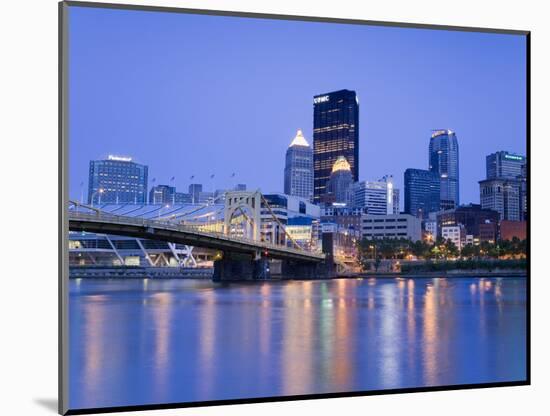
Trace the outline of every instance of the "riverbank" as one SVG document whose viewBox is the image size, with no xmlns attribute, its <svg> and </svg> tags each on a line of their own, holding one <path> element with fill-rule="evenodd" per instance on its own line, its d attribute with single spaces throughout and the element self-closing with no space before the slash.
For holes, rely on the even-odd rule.
<svg viewBox="0 0 550 416">
<path fill-rule="evenodd" d="M 95 279 L 102 278 L 106 279 L 129 278 L 127 279 L 136 278 L 175 279 L 212 279 L 213 273 L 213 268 L 190 268 L 168 267 L 148 267 L 126 266 L 109 267 L 97 266 L 74 266 L 69 268 L 69 278 L 75 279 L 78 278 L 91 278 Z"/>
<path fill-rule="evenodd" d="M 398 277 L 407 278 L 469 278 L 500 277 L 527 277 L 527 270 L 507 269 L 501 270 L 497 269 L 495 270 L 457 270 L 437 271 L 415 272 L 365 272 L 350 274 L 340 275 L 339 278 L 394 278 Z"/>
</svg>

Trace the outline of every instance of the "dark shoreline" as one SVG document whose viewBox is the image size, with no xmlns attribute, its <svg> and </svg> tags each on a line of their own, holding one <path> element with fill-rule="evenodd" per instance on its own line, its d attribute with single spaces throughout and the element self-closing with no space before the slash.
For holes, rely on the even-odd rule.
<svg viewBox="0 0 550 416">
<path fill-rule="evenodd" d="M 143 279 L 148 278 L 162 280 L 176 279 L 179 280 L 211 280 L 214 269 L 203 269 L 171 270 L 168 268 L 161 268 L 154 270 L 151 268 L 124 268 L 120 269 L 110 268 L 99 268 L 94 268 L 72 269 L 69 278 L 74 279 Z M 527 270 L 451 270 L 449 271 L 432 271 L 408 273 L 394 272 L 367 272 L 344 274 L 334 276 L 328 279 L 282 279 L 274 278 L 267 280 L 262 280 L 259 282 L 274 281 L 297 280 L 321 280 L 344 279 L 366 279 L 375 278 L 384 279 L 405 278 L 409 279 L 434 278 L 476 278 L 499 277 L 503 278 L 510 277 L 527 277 Z"/>
</svg>

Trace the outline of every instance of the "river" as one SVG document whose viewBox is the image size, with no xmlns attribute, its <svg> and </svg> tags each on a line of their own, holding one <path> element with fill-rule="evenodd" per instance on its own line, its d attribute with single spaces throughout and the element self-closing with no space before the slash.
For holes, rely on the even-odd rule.
<svg viewBox="0 0 550 416">
<path fill-rule="evenodd" d="M 70 364 L 69 403 L 72 409 L 326 393 L 525 380 L 526 374 L 526 278 L 348 279 L 224 284 L 201 280 L 105 279 L 71 279 L 69 307 Z"/>
</svg>

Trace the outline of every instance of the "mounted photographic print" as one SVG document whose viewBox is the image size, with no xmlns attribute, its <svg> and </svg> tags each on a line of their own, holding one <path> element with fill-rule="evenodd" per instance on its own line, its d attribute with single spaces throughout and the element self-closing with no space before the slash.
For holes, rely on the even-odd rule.
<svg viewBox="0 0 550 416">
<path fill-rule="evenodd" d="M 529 384 L 529 32 L 306 17 L 75 2 L 60 2 L 60 413 L 68 414 L 320 398 Z"/>
</svg>

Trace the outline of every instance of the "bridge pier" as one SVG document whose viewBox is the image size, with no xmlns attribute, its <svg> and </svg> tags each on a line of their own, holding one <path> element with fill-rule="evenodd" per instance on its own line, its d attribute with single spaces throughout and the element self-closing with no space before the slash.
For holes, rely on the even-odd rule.
<svg viewBox="0 0 550 416">
<path fill-rule="evenodd" d="M 223 258 L 214 262 L 214 268 L 213 281 L 244 281 L 267 280 L 271 278 L 269 260 L 265 258 L 257 258 L 257 259 L 250 255 L 235 253 L 225 253 Z"/>
</svg>

